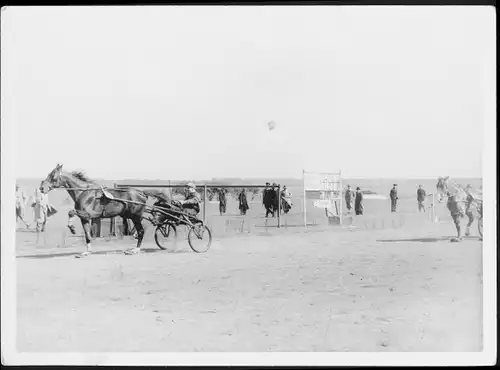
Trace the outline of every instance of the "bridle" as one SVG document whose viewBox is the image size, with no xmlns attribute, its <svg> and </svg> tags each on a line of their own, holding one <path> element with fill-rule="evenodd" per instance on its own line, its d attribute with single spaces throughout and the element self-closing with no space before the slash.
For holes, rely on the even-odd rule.
<svg viewBox="0 0 500 370">
<path fill-rule="evenodd" d="M 62 184 L 62 169 L 59 169 L 58 172 L 57 178 L 53 177 L 55 178 L 53 179 L 58 181 L 53 181 L 49 182 L 45 180 L 44 183 L 47 183 L 48 191 L 49 192 L 54 189 L 60 188 L 63 187 Z"/>
<path fill-rule="evenodd" d="M 458 184 L 452 181 L 451 182 L 457 191 L 455 194 L 451 194 L 449 190 L 449 188 L 447 182 L 443 181 L 441 183 L 440 181 L 440 186 L 439 190 L 446 196 L 449 198 L 457 195 L 461 192 L 459 191 L 466 193 L 464 194 L 469 194 L 468 191 Z M 466 202 L 463 200 L 457 200 L 457 202 Z M 442 202 L 443 198 L 441 196 L 439 202 Z"/>
<path fill-rule="evenodd" d="M 443 201 L 444 196 L 449 197 L 453 195 L 450 193 L 448 185 L 446 181 L 442 179 L 438 182 L 437 188 L 438 190 L 439 191 L 436 193 L 440 195 L 438 201 L 440 203 Z"/>
</svg>

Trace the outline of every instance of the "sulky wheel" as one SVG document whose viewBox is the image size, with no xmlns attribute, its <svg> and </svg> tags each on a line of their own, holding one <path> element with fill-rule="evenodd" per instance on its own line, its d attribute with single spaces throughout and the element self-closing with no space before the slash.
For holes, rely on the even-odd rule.
<svg viewBox="0 0 500 370">
<path fill-rule="evenodd" d="M 188 242 L 192 250 L 197 253 L 203 253 L 207 251 L 211 246 L 212 238 L 211 233 L 208 227 L 201 224 L 197 224 L 190 229 L 188 235 Z"/>
<path fill-rule="evenodd" d="M 171 224 L 167 223 L 167 224 L 158 225 L 155 231 L 155 241 L 157 245 L 160 249 L 170 251 L 168 252 L 173 252 L 176 250 L 177 232 L 175 226 Z"/>
<path fill-rule="evenodd" d="M 481 218 L 479 219 L 478 220 L 478 232 L 481 239 L 483 238 L 483 219 Z"/>
</svg>

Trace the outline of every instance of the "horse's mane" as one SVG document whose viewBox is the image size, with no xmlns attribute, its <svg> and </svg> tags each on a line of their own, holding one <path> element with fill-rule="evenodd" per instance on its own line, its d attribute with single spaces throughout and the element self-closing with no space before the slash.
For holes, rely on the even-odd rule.
<svg viewBox="0 0 500 370">
<path fill-rule="evenodd" d="M 80 180 L 89 183 L 96 183 L 88 177 L 83 171 L 73 171 L 72 170 L 71 175 Z"/>
</svg>

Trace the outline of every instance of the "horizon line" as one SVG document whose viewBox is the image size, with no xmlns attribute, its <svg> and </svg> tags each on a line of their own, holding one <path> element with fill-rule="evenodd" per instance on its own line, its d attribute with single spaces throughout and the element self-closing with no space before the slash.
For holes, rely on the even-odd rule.
<svg viewBox="0 0 500 370">
<path fill-rule="evenodd" d="M 126 178 L 120 179 L 114 179 L 95 177 L 96 180 L 111 181 L 119 182 L 124 181 L 164 181 L 168 182 L 181 181 L 188 181 L 201 182 L 223 180 L 260 180 L 267 179 L 270 181 L 283 179 L 290 180 L 303 180 L 303 177 L 275 177 L 271 180 L 267 177 L 224 177 L 198 180 L 182 179 L 183 180 L 177 179 L 171 180 L 155 178 L 157 179 Z M 428 179 L 436 179 L 437 176 L 426 176 L 406 177 L 372 176 L 347 176 L 345 177 L 341 177 L 342 180 L 345 179 L 349 180 L 354 179 L 363 179 L 372 180 L 376 179 L 381 180 L 392 180 L 397 179 L 406 180 L 419 179 L 417 180 Z M 482 179 L 484 176 L 450 176 L 451 178 L 468 179 Z M 17 177 L 16 180 L 37 180 L 40 178 L 34 177 Z"/>
</svg>

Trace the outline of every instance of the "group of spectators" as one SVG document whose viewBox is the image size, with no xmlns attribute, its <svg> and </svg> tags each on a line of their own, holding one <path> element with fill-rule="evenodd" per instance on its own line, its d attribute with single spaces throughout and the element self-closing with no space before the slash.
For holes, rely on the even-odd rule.
<svg viewBox="0 0 500 370">
<path fill-rule="evenodd" d="M 37 232 L 44 232 L 48 218 L 56 213 L 58 211 L 48 203 L 48 195 L 43 193 L 40 189 L 36 188 L 34 192 L 34 196 L 31 197 L 31 203 L 30 205 L 33 210 L 35 227 Z M 29 229 L 30 225 L 25 219 L 26 215 L 25 214 L 28 198 L 23 190 L 21 190 L 19 185 L 16 183 L 16 226 L 19 221 L 23 222 L 26 228 Z"/>
<path fill-rule="evenodd" d="M 263 189 L 262 203 L 266 211 L 265 215 L 266 219 L 270 214 L 273 219 L 279 207 L 278 187 L 276 183 L 271 184 L 268 182 L 266 182 L 266 186 L 264 190 Z"/>
<path fill-rule="evenodd" d="M 267 181 L 263 194 L 262 201 L 266 212 L 265 217 L 267 218 L 270 214 L 273 219 L 278 211 L 279 212 L 280 207 L 279 206 L 281 201 L 281 210 L 286 214 L 291 210 L 292 206 L 291 196 L 292 196 L 291 192 L 287 189 L 286 184 L 278 195 L 279 186 L 275 183 L 271 184 Z"/>
<path fill-rule="evenodd" d="M 363 194 L 359 186 L 356 188 L 356 192 L 352 191 L 351 187 L 349 184 L 345 193 L 345 199 L 347 211 L 351 212 L 354 204 L 354 210 L 356 215 L 363 215 Z M 427 194 L 422 185 L 419 185 L 417 192 L 417 198 L 418 208 L 419 212 L 425 212 L 425 202 Z M 391 204 L 391 212 L 397 212 L 397 204 L 399 199 L 398 194 L 398 184 L 394 184 L 389 193 L 389 196 Z"/>
<path fill-rule="evenodd" d="M 278 194 L 279 186 L 275 183 L 266 182 L 266 185 L 263 191 L 262 203 L 266 211 L 265 216 L 266 218 L 270 216 L 274 218 L 279 209 L 279 202 L 282 201 L 282 209 L 284 213 L 288 213 L 292 206 L 291 198 L 291 194 L 284 185 L 280 194 Z M 238 207 L 241 215 L 245 215 L 249 209 L 246 192 L 244 187 L 238 195 Z M 227 190 L 223 188 L 217 190 L 218 195 L 220 216 L 222 216 L 226 213 L 227 205 Z"/>
<path fill-rule="evenodd" d="M 348 185 L 346 190 L 345 193 L 345 197 L 346 207 L 348 212 L 352 212 L 353 204 L 354 206 L 355 214 L 358 215 L 363 215 L 363 195 L 361 191 L 360 187 L 357 187 L 355 192 L 351 189 L 351 185 Z"/>
<path fill-rule="evenodd" d="M 218 197 L 219 203 L 219 207 L 220 215 L 222 216 L 226 213 L 227 207 L 227 196 L 228 192 L 226 188 L 222 188 L 217 190 Z M 238 207 L 241 215 L 246 215 L 246 213 L 249 209 L 246 192 L 244 187 L 238 195 L 238 200 L 239 204 Z"/>
</svg>

